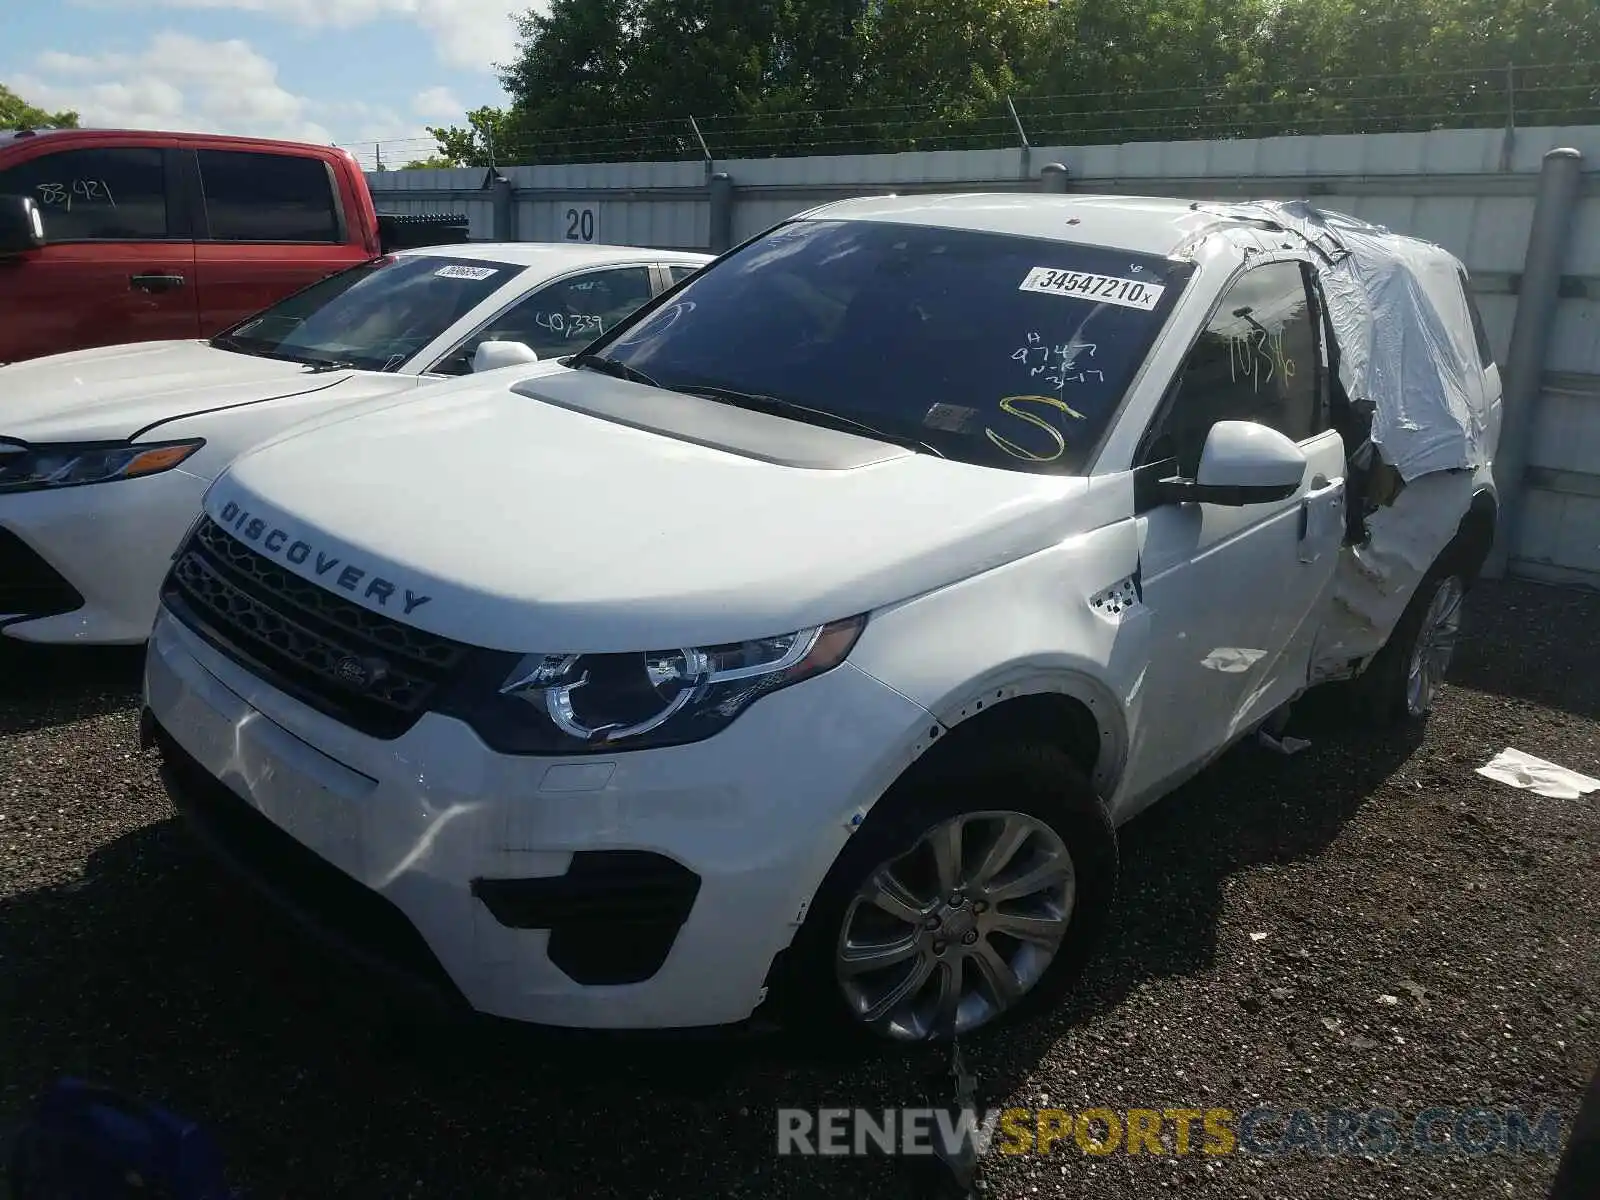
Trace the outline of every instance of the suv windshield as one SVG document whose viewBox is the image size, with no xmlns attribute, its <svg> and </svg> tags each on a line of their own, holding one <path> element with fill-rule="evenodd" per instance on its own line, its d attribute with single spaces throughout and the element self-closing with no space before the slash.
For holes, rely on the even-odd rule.
<svg viewBox="0 0 1600 1200">
<path fill-rule="evenodd" d="M 320 365 L 338 365 L 378 371 L 394 371 L 525 268 L 513 264 L 431 255 L 383 257 L 323 279 L 212 339 L 212 344 L 223 349 Z"/>
<path fill-rule="evenodd" d="M 1081 472 L 1191 272 L 1187 263 L 1059 241 L 878 221 L 801 220 L 781 227 L 695 277 L 666 305 L 575 359 L 658 386 L 846 428 L 872 429 L 887 438 L 968 463 L 1033 472 Z"/>
</svg>

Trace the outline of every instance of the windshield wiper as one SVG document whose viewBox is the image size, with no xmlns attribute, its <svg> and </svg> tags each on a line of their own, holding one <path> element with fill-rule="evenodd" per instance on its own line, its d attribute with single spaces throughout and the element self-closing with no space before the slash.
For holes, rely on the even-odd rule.
<svg viewBox="0 0 1600 1200">
<path fill-rule="evenodd" d="M 357 364 L 348 360 L 342 359 L 301 355 L 295 357 L 292 361 L 300 362 L 308 368 L 311 373 L 322 373 L 339 370 L 352 369 L 357 369 Z"/>
<path fill-rule="evenodd" d="M 257 356 L 261 356 L 263 351 L 259 349 L 260 343 L 252 339 L 242 338 L 233 334 L 223 333 L 214 336 L 209 343 L 215 348 Z"/>
<path fill-rule="evenodd" d="M 618 378 L 654 387 L 662 387 L 655 379 L 640 370 L 618 360 L 601 355 L 580 354 L 572 358 L 569 365 L 574 369 L 588 368 Z"/>
<path fill-rule="evenodd" d="M 813 422 L 849 432 L 855 432 L 879 441 L 946 458 L 937 448 L 911 435 L 891 433 L 861 421 L 778 397 L 713 386 L 698 387 L 692 386 L 673 389 L 684 393 L 724 402 L 737 406 L 778 416 L 803 415 Z"/>
</svg>

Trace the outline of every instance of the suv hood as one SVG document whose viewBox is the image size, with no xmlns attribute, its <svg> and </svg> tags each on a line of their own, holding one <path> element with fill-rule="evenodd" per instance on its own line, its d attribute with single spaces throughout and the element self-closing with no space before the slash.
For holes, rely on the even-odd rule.
<svg viewBox="0 0 1600 1200">
<path fill-rule="evenodd" d="M 25 361 L 0 368 L 0 435 L 29 442 L 111 440 L 129 438 L 153 424 L 175 418 L 321 390 L 344 381 L 354 374 L 408 381 L 367 372 L 337 371 L 313 372 L 299 364 L 216 349 L 202 340 L 143 343 L 92 349 Z"/>
<path fill-rule="evenodd" d="M 434 633 L 478 646 L 516 652 L 607 652 L 717 643 L 778 634 L 876 609 L 1043 549 L 1082 527 L 1103 523 L 1108 505 L 1072 502 L 1091 493 L 1090 480 L 1032 475 L 955 463 L 857 437 L 580 371 L 564 370 L 517 385 L 447 386 L 278 438 L 237 459 L 206 495 L 207 513 L 260 553 L 358 604 Z M 791 466 L 574 410 L 587 401 L 639 414 L 695 404 L 707 428 L 732 425 L 771 442 L 793 441 L 832 465 Z"/>
</svg>

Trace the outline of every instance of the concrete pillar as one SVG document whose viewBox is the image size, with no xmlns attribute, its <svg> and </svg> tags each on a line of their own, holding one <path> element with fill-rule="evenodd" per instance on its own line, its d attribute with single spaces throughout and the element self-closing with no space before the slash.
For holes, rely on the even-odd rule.
<svg viewBox="0 0 1600 1200">
<path fill-rule="evenodd" d="M 1487 578 L 1501 578 L 1505 573 L 1523 510 L 1525 472 L 1535 413 L 1541 391 L 1571 225 L 1581 186 L 1582 154 L 1574 148 L 1557 148 L 1545 154 L 1540 174 L 1537 199 L 1526 252 L 1510 344 L 1502 375 L 1503 403 L 1502 431 L 1493 469 L 1501 500 L 1495 544 L 1483 571 Z"/>
<path fill-rule="evenodd" d="M 502 175 L 496 174 L 491 182 L 491 187 L 493 202 L 493 220 L 494 240 L 504 242 L 517 241 L 515 191 L 511 181 Z"/>
<path fill-rule="evenodd" d="M 1058 163 L 1049 163 L 1042 168 L 1040 182 L 1042 191 L 1046 193 L 1065 194 L 1068 190 L 1069 171 L 1065 165 Z"/>
<path fill-rule="evenodd" d="M 708 183 L 710 210 L 710 253 L 720 254 L 732 248 L 733 240 L 735 194 L 731 175 L 726 172 L 716 172 L 710 176 Z"/>
</svg>

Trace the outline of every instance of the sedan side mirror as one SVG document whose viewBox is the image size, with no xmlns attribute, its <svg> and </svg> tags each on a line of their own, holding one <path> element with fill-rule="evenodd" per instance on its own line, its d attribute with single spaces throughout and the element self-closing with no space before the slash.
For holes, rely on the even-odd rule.
<svg viewBox="0 0 1600 1200">
<path fill-rule="evenodd" d="M 34 200 L 27 196 L 0 195 L 0 254 L 15 255 L 43 247 L 46 243 L 42 214 Z"/>
<path fill-rule="evenodd" d="M 1308 462 L 1298 445 L 1280 432 L 1255 422 L 1229 420 L 1216 422 L 1207 435 L 1195 480 L 1168 478 L 1154 484 L 1159 503 L 1204 503 L 1239 507 L 1285 500 L 1295 495 L 1303 483 Z"/>
<path fill-rule="evenodd" d="M 479 344 L 475 352 L 472 365 L 473 374 L 505 367 L 539 362 L 539 355 L 524 342 L 487 340 Z"/>
</svg>

